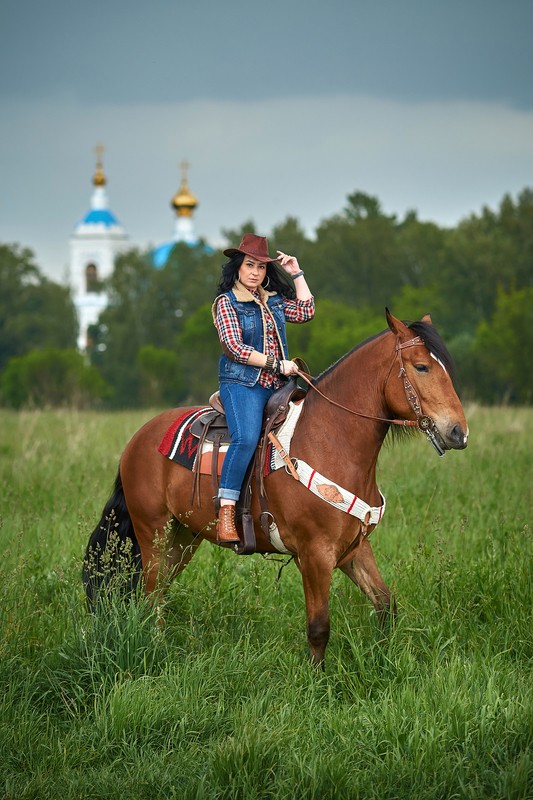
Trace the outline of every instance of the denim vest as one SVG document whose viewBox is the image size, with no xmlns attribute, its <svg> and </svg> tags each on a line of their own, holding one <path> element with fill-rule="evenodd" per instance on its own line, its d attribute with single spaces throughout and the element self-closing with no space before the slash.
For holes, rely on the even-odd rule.
<svg viewBox="0 0 533 800">
<path fill-rule="evenodd" d="M 238 301 L 232 289 L 226 294 L 237 314 L 242 333 L 242 342 L 260 352 L 264 352 L 264 333 L 261 309 L 255 301 Z M 219 361 L 219 383 L 239 383 L 252 388 L 257 382 L 262 368 L 236 362 L 223 354 Z M 280 342 L 283 350 L 283 359 L 288 359 L 288 351 L 283 298 L 276 293 L 267 298 L 267 305 L 273 318 Z"/>
</svg>

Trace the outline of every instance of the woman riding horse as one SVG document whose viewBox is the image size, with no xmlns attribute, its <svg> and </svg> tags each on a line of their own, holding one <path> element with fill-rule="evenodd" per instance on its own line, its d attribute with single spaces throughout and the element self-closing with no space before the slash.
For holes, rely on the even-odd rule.
<svg viewBox="0 0 533 800">
<path fill-rule="evenodd" d="M 213 317 L 223 349 L 219 364 L 220 393 L 231 437 L 231 443 L 224 459 L 218 496 L 220 507 L 217 529 L 218 541 L 225 544 L 239 543 L 239 537 L 235 527 L 235 508 L 247 468 L 255 452 L 260 435 L 264 407 L 274 391 L 282 386 L 284 379 L 298 371 L 295 363 L 289 360 L 285 327 L 286 322 L 305 323 L 314 317 L 314 300 L 296 258 L 277 250 L 278 257 L 274 259 L 269 255 L 267 238 L 246 233 L 237 248 L 229 248 L 223 252 L 231 259 L 223 266 L 217 297 L 213 305 Z M 277 268 L 276 263 L 294 280 L 296 296 Z"/>
<path fill-rule="evenodd" d="M 263 478 L 269 508 L 276 532 L 262 530 L 259 492 L 253 493 L 251 510 L 256 538 L 256 553 L 287 552 L 293 555 L 300 571 L 305 597 L 308 642 L 313 663 L 322 664 L 330 633 L 329 595 L 333 571 L 338 568 L 366 594 L 381 620 L 386 618 L 394 602 L 377 566 L 369 539 L 384 510 L 384 501 L 376 482 L 376 467 L 380 450 L 391 424 L 399 430 L 418 430 L 426 435 L 440 455 L 449 449 L 463 450 L 468 444 L 468 426 L 453 385 L 451 357 L 428 317 L 407 325 L 387 311 L 387 329 L 358 345 L 313 381 L 305 400 L 292 408 L 300 411 L 287 449 L 299 479 L 278 467 Z M 113 492 L 88 543 L 83 577 L 90 607 L 95 608 L 117 574 L 124 574 L 123 552 L 133 552 L 132 588 L 142 575 L 144 589 L 156 602 L 162 598 L 168 585 L 189 563 L 203 540 L 216 544 L 212 482 L 204 473 L 199 484 L 199 502 L 193 502 L 195 480 L 190 468 L 162 455 L 160 443 L 183 417 L 203 410 L 178 408 L 165 411 L 147 422 L 132 438 L 122 454 Z"/>
</svg>

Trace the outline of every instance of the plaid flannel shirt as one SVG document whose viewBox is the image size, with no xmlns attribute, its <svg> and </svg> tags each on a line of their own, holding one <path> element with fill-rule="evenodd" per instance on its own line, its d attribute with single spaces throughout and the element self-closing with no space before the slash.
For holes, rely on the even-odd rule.
<svg viewBox="0 0 533 800">
<path fill-rule="evenodd" d="M 220 340 L 230 356 L 238 363 L 247 363 L 253 348 L 242 341 L 242 333 L 236 312 L 230 301 L 226 296 L 222 295 L 218 301 L 215 323 Z M 314 318 L 314 298 L 312 297 L 308 300 L 303 300 L 283 298 L 284 312 L 286 321 L 294 323 L 302 323 Z M 266 306 L 266 339 L 264 353 L 279 359 L 283 357 L 279 347 L 273 320 Z M 261 369 L 257 383 L 263 387 L 276 389 L 283 385 L 283 380 L 273 372 Z M 259 297 L 258 293 L 252 292 L 255 296 Z"/>
</svg>

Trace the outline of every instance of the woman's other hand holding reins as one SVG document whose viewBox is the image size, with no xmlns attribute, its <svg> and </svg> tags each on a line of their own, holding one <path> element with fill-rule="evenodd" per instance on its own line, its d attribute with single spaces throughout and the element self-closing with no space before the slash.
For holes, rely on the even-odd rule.
<svg viewBox="0 0 533 800">
<path fill-rule="evenodd" d="M 279 365 L 280 363 L 280 374 L 286 376 L 297 374 L 298 369 L 294 361 L 290 360 L 280 360 Z"/>
</svg>

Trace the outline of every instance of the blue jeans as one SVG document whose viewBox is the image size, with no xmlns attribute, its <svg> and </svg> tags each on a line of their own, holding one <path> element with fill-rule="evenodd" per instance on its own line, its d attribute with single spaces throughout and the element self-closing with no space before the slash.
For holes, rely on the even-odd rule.
<svg viewBox="0 0 533 800">
<path fill-rule="evenodd" d="M 264 408 L 273 391 L 259 385 L 248 387 L 238 383 L 221 383 L 220 388 L 220 395 L 225 410 L 231 442 L 225 457 L 223 465 L 218 496 L 230 500 L 238 500 L 247 468 L 253 456 L 260 437 L 263 413 Z"/>
</svg>

